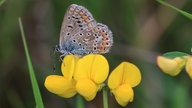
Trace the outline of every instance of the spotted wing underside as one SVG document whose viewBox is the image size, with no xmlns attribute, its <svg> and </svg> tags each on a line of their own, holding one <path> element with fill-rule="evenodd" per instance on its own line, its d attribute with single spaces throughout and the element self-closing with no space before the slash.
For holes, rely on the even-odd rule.
<svg viewBox="0 0 192 108">
<path fill-rule="evenodd" d="M 92 14 L 85 8 L 81 6 L 75 5 L 77 4 L 73 4 L 71 5 L 70 5 L 64 17 L 60 34 L 60 45 L 68 41 L 71 41 L 75 43 L 84 49 L 86 49 L 85 53 L 87 54 L 90 53 L 107 53 L 110 49 L 113 43 L 113 40 L 112 33 L 106 25 L 99 23 L 96 22 L 92 16 Z"/>
</svg>

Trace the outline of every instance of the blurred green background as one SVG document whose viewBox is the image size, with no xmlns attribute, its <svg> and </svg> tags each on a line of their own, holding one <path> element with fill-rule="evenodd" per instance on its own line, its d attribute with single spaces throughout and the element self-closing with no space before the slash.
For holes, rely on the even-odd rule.
<svg viewBox="0 0 192 108">
<path fill-rule="evenodd" d="M 18 24 L 18 17 L 22 18 L 25 33 L 28 46 L 32 61 L 34 67 L 45 107 L 46 108 L 66 108 L 75 107 L 75 97 L 73 98 L 67 99 L 59 97 L 47 91 L 44 86 L 45 77 L 51 74 L 60 74 L 60 63 L 53 53 L 54 46 L 59 43 L 59 35 L 63 17 L 68 6 L 74 3 L 86 7 L 93 15 L 96 20 L 107 25 L 112 30 L 114 38 L 114 44 L 110 53 L 105 55 L 109 62 L 111 72 L 121 61 L 128 61 L 137 65 L 140 69 L 142 73 L 142 82 L 134 89 L 135 94 L 134 101 L 126 106 L 128 108 L 190 108 L 192 105 L 192 83 L 185 70 L 175 77 L 168 76 L 160 71 L 156 64 L 156 56 L 169 51 L 182 51 L 190 54 L 192 46 L 192 22 L 188 19 L 169 8 L 161 5 L 154 0 L 6 0 L 0 7 L 0 108 L 35 108 L 35 102 L 28 72 L 27 63 L 20 32 Z M 192 0 L 167 0 L 165 1 L 177 7 L 190 13 L 192 13 Z M 85 102 L 85 106 L 88 108 L 102 108 L 102 96 L 99 92 L 97 96 L 92 102 Z M 109 108 L 120 108 L 113 96 L 109 95 Z M 56 72 L 53 71 L 53 68 L 56 63 Z"/>
</svg>

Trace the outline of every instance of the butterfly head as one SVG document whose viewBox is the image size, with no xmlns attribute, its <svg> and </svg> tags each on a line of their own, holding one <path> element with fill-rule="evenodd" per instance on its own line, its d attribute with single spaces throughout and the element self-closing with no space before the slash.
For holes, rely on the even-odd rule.
<svg viewBox="0 0 192 108">
<path fill-rule="evenodd" d="M 60 52 L 60 46 L 58 45 L 56 45 L 54 51 L 56 52 Z"/>
</svg>

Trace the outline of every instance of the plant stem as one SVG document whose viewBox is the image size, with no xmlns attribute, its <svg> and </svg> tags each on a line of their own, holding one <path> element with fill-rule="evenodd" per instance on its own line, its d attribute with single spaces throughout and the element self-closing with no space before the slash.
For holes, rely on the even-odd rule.
<svg viewBox="0 0 192 108">
<path fill-rule="evenodd" d="M 77 95 L 76 100 L 77 98 L 76 103 L 76 108 L 85 108 L 84 105 L 83 98 L 79 95 Z"/>
<path fill-rule="evenodd" d="M 103 108 L 108 108 L 108 100 L 107 93 L 107 89 L 104 88 L 103 91 Z"/>
</svg>

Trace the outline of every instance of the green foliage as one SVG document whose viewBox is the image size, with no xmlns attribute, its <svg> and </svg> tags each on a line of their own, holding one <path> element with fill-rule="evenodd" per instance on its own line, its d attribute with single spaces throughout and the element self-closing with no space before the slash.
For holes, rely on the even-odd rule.
<svg viewBox="0 0 192 108">
<path fill-rule="evenodd" d="M 7 0 L 1 0 L 0 3 L 0 7 L 5 1 Z"/>
<path fill-rule="evenodd" d="M 189 54 L 182 52 L 177 51 L 173 52 L 168 52 L 162 55 L 168 58 L 172 58 L 179 57 L 188 56 Z"/>
<path fill-rule="evenodd" d="M 34 100 L 32 93 L 31 82 L 36 82 L 37 77 L 39 86 L 37 90 L 41 89 L 41 94 L 44 100 L 45 107 L 50 108 L 54 105 L 56 105 L 60 108 L 68 108 L 80 106 L 76 103 L 74 98 L 70 99 L 64 99 L 56 96 L 48 92 L 43 85 L 45 77 L 53 73 L 53 65 L 56 64 L 56 70 L 54 74 L 60 74 L 60 66 L 61 62 L 52 54 L 54 46 L 59 43 L 59 35 L 64 14 L 70 4 L 77 4 L 86 7 L 93 15 L 96 21 L 106 24 L 111 30 L 113 32 L 114 44 L 110 53 L 105 55 L 109 61 L 110 65 L 110 70 L 113 70 L 120 62 L 125 60 L 137 64 L 141 70 L 142 74 L 142 82 L 136 89 L 133 103 L 130 104 L 126 107 L 139 108 L 147 108 L 151 107 L 166 108 L 190 108 L 192 105 L 191 101 L 192 101 L 191 89 L 192 85 L 191 81 L 186 74 L 182 74 L 186 71 L 173 78 L 161 72 L 155 63 L 155 57 L 160 53 L 168 52 L 163 55 L 170 58 L 178 56 L 184 56 L 191 53 L 192 41 L 191 19 L 192 7 L 191 9 L 192 0 L 169 0 L 173 6 L 165 2 L 166 0 L 152 0 L 148 1 L 136 0 L 0 0 L 0 64 L 1 68 L 0 81 L 0 108 L 8 108 L 11 106 L 18 108 L 19 105 L 28 108 L 34 108 L 34 103 L 39 99 Z M 32 58 L 33 66 L 29 66 L 29 74 L 34 73 L 33 67 L 37 70 L 36 73 L 36 78 L 30 75 L 31 81 L 30 83 L 28 72 L 26 74 L 26 69 L 27 65 L 23 49 L 23 44 L 20 38 L 20 33 L 18 27 L 18 16 L 22 16 L 24 24 L 28 48 L 30 52 L 30 57 L 26 57 L 29 59 Z M 86 102 L 85 107 L 103 107 L 101 94 L 100 92 L 93 102 Z M 112 108 L 121 108 L 116 103 L 113 97 L 108 93 L 109 107 Z M 27 63 L 31 65 L 31 60 Z M 34 94 L 38 91 L 33 90 Z M 170 52 L 171 51 L 180 51 L 178 52 Z M 36 86 L 32 85 L 34 89 Z M 81 101 L 78 98 L 77 101 Z"/>
<path fill-rule="evenodd" d="M 192 20 L 192 14 L 188 13 L 185 11 L 179 9 L 161 0 L 156 0 L 163 5 L 167 6 L 173 9 L 186 17 L 191 20 Z"/>
<path fill-rule="evenodd" d="M 35 75 L 35 74 L 32 63 L 31 62 L 30 56 L 29 54 L 27 45 L 24 32 L 22 22 L 20 17 L 18 20 L 19 21 L 19 25 L 20 29 L 23 42 L 24 47 L 27 60 L 29 72 L 30 77 L 32 86 L 33 92 L 35 99 L 37 107 L 38 108 L 44 108 L 43 102 L 41 96 L 37 81 Z"/>
</svg>

